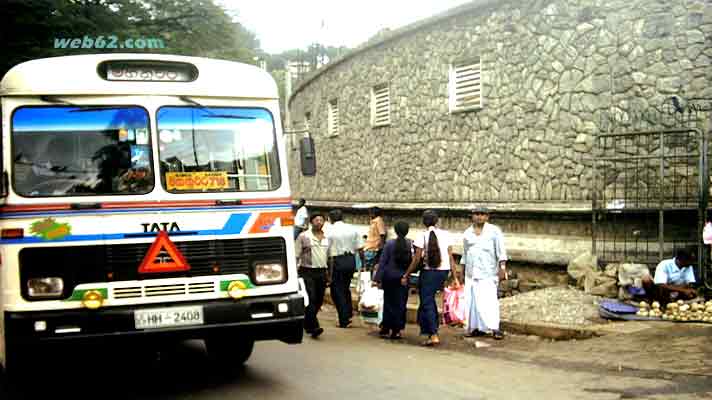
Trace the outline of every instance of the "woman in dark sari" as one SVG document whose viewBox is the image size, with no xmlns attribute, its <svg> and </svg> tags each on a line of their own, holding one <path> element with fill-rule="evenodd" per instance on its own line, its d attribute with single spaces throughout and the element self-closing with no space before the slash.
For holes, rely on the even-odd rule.
<svg viewBox="0 0 712 400">
<path fill-rule="evenodd" d="M 401 284 L 401 279 L 410 264 L 412 256 L 412 242 L 405 238 L 409 230 L 409 226 L 406 222 L 400 221 L 393 226 L 398 237 L 387 242 L 382 253 L 374 280 L 380 284 L 384 292 L 383 317 L 380 333 L 380 337 L 389 337 L 393 339 L 401 339 L 401 331 L 405 328 L 406 320 L 406 310 L 408 294 L 408 287 Z"/>
</svg>

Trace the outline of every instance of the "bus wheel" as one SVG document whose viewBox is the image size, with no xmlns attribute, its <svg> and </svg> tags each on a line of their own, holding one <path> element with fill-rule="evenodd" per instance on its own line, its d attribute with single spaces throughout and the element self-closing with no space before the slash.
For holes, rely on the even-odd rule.
<svg viewBox="0 0 712 400">
<path fill-rule="evenodd" d="M 235 337 L 225 337 L 221 336 L 217 337 L 205 338 L 205 344 L 209 357 L 223 366 L 229 367 L 232 366 L 236 367 L 244 364 L 252 354 L 254 346 L 254 340 L 245 338 Z"/>
<path fill-rule="evenodd" d="M 28 350 L 24 352 L 17 348 L 7 351 L 3 367 L 3 372 L 6 378 L 14 381 L 18 381 L 24 379 L 32 369 L 30 365 L 30 360 L 36 359 L 31 351 Z"/>
</svg>

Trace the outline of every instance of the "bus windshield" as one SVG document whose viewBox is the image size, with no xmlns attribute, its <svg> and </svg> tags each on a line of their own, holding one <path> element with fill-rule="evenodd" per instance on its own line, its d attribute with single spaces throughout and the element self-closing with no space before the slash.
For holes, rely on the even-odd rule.
<svg viewBox="0 0 712 400">
<path fill-rule="evenodd" d="M 199 107 L 179 107 L 167 106 L 159 109 L 157 116 L 161 177 L 162 183 L 167 191 L 174 193 L 255 191 L 264 191 L 277 189 L 281 184 L 273 119 L 267 110 L 255 108 Z"/>
<path fill-rule="evenodd" d="M 60 106 L 38 107 L 23 107 L 16 110 L 12 116 L 13 186 L 18 195 L 29 197 L 145 194 L 152 190 L 154 184 L 147 110 L 136 106 L 106 106 L 90 107 Z"/>
</svg>

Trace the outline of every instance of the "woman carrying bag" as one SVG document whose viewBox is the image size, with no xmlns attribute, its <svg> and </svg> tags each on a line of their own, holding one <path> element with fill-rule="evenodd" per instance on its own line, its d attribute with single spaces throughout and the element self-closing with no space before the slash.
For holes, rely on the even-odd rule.
<svg viewBox="0 0 712 400">
<path fill-rule="evenodd" d="M 401 278 L 410 265 L 412 258 L 412 242 L 406 238 L 410 227 L 406 222 L 400 221 L 393 226 L 398 238 L 389 240 L 385 245 L 374 280 L 384 290 L 383 317 L 379 334 L 383 338 L 402 339 L 401 332 L 405 327 L 408 295 L 408 287 L 401 285 Z"/>
<path fill-rule="evenodd" d="M 414 271 L 423 257 L 425 267 L 420 271 L 419 288 L 420 304 L 418 309 L 417 318 L 421 334 L 429 338 L 421 344 L 425 346 L 437 346 L 440 342 L 438 334 L 439 321 L 437 305 L 435 299 L 436 292 L 442 287 L 450 272 L 453 271 L 453 279 L 455 287 L 460 286 L 454 268 L 455 264 L 452 252 L 452 242 L 449 232 L 436 227 L 439 218 L 434 210 L 426 210 L 423 214 L 422 221 L 427 230 L 424 234 L 418 236 L 414 242 L 415 254 L 406 272 L 401 276 L 401 285 L 407 287 L 409 275 Z"/>
</svg>

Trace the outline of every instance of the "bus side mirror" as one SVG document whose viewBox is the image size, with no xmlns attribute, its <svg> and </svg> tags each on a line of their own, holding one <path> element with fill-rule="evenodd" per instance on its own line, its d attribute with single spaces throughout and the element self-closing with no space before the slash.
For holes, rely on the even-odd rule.
<svg viewBox="0 0 712 400">
<path fill-rule="evenodd" d="M 307 176 L 314 176 L 316 173 L 316 164 L 315 149 L 313 139 L 310 137 L 305 137 L 300 140 L 300 144 L 301 166 L 302 175 Z"/>
</svg>

